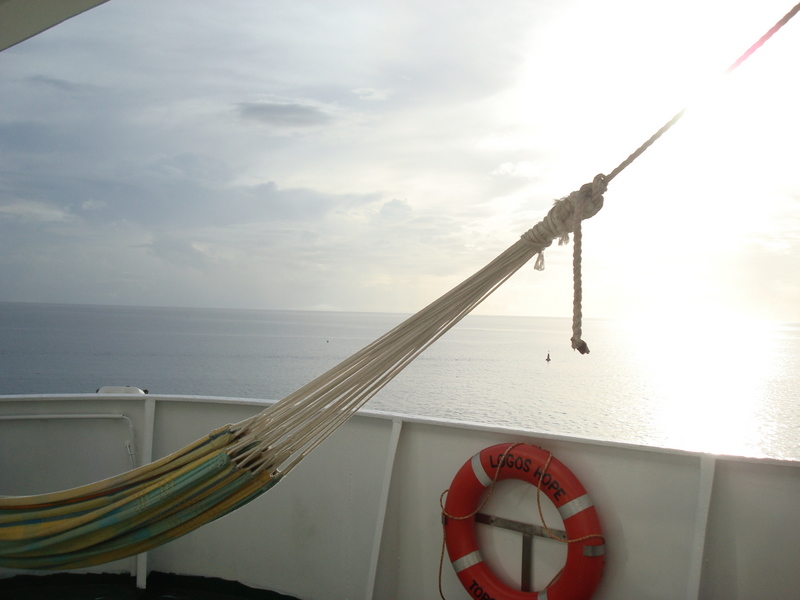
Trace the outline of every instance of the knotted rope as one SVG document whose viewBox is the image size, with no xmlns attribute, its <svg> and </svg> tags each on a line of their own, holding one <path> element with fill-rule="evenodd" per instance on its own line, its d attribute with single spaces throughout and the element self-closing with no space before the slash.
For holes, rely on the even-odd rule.
<svg viewBox="0 0 800 600">
<path fill-rule="evenodd" d="M 551 244 L 558 237 L 560 246 L 568 242 L 569 233 L 573 233 L 573 299 L 572 348 L 583 354 L 589 353 L 588 345 L 582 339 L 582 283 L 581 268 L 582 246 L 582 221 L 595 215 L 603 206 L 603 195 L 607 188 L 607 177 L 599 173 L 591 183 L 584 184 L 580 189 L 557 201 L 542 221 L 524 234 L 521 238 L 541 247 L 534 266 L 537 270 L 544 270 L 543 250 Z"/>
</svg>

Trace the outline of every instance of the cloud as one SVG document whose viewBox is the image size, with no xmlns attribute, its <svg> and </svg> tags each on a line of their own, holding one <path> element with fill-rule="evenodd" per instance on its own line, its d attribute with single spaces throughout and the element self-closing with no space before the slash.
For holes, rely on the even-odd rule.
<svg viewBox="0 0 800 600">
<path fill-rule="evenodd" d="M 326 125 L 332 121 L 331 116 L 318 108 L 313 106 L 295 103 L 254 102 L 256 103 L 239 103 L 239 113 L 242 118 L 262 124 L 282 128 L 305 128 Z"/>
<path fill-rule="evenodd" d="M 390 89 L 379 89 L 369 87 L 359 88 L 352 91 L 360 100 L 379 101 L 386 100 L 394 94 L 396 90 Z"/>
<path fill-rule="evenodd" d="M 225 183 L 233 177 L 232 169 L 225 161 L 215 156 L 193 152 L 184 152 L 179 154 L 167 156 L 160 156 L 153 161 L 149 167 L 153 175 L 168 179 L 198 181 L 213 185 Z"/>
<path fill-rule="evenodd" d="M 412 209 L 406 200 L 393 199 L 382 206 L 379 212 L 380 218 L 389 221 L 397 222 L 398 221 L 407 221 L 412 215 L 413 211 Z"/>
<path fill-rule="evenodd" d="M 60 78 L 38 74 L 27 78 L 31 83 L 45 87 L 57 92 L 76 93 L 96 92 L 101 87 L 91 84 L 79 83 Z"/>
<path fill-rule="evenodd" d="M 87 211 L 95 211 L 105 209 L 108 205 L 106 201 L 93 199 L 89 199 L 83 202 L 82 202 L 80 206 L 82 210 Z"/>
<path fill-rule="evenodd" d="M 200 271 L 205 271 L 215 262 L 212 256 L 206 251 L 202 243 L 181 237 L 175 233 L 167 234 L 162 232 L 155 235 L 151 242 L 142 246 L 159 258 L 171 264 Z"/>
<path fill-rule="evenodd" d="M 377 200 L 378 196 L 374 194 L 328 194 L 308 189 L 280 189 L 273 181 L 247 189 L 242 202 L 247 205 L 251 220 L 270 221 L 292 221 L 315 222 L 335 211 L 347 211 L 361 207 Z"/>
<path fill-rule="evenodd" d="M 543 169 L 540 167 L 528 161 L 521 161 L 516 163 L 509 162 L 503 163 L 492 172 L 492 175 L 505 175 L 517 178 L 528 179 L 533 179 L 541 176 Z"/>
<path fill-rule="evenodd" d="M 0 219 L 8 219 L 25 223 L 51 223 L 68 221 L 72 219 L 71 215 L 61 208 L 48 203 L 28 200 L 17 200 L 8 202 L 4 204 L 0 204 Z"/>
<path fill-rule="evenodd" d="M 64 138 L 58 135 L 44 122 L 27 120 L 21 121 L 0 122 L 0 148 L 17 153 L 51 153 L 55 147 L 63 147 Z"/>
</svg>

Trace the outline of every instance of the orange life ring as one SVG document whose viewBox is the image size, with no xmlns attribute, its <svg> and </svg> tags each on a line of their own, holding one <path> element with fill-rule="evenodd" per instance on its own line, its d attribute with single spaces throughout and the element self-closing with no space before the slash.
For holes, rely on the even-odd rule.
<svg viewBox="0 0 800 600">
<path fill-rule="evenodd" d="M 450 560 L 462 584 L 472 597 L 481 600 L 586 600 L 592 596 L 601 578 L 605 562 L 605 548 L 597 513 L 584 487 L 569 469 L 547 451 L 535 446 L 524 444 L 501 444 L 484 449 L 465 463 L 457 473 L 449 489 L 444 509 L 445 540 Z M 486 565 L 478 547 L 475 530 L 475 516 L 482 498 L 493 482 L 505 479 L 518 479 L 532 484 L 545 493 L 559 511 L 569 540 L 566 563 L 560 574 L 544 591 L 525 592 L 508 587 Z"/>
</svg>

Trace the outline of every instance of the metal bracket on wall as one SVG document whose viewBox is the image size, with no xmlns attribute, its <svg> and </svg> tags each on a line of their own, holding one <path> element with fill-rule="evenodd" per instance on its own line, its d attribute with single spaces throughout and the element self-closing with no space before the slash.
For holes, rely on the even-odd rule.
<svg viewBox="0 0 800 600">
<path fill-rule="evenodd" d="M 533 570 L 533 540 L 535 536 L 551 539 L 545 528 L 539 525 L 523 523 L 513 520 L 481 513 L 477 513 L 475 517 L 476 522 L 517 532 L 522 534 L 521 592 L 532 592 Z M 565 531 L 550 528 L 549 531 L 555 536 L 563 541 L 567 539 Z"/>
</svg>

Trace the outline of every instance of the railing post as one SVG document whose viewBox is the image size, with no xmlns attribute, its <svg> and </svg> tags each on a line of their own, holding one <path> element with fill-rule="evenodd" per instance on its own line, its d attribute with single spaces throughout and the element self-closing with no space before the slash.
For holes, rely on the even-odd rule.
<svg viewBox="0 0 800 600">
<path fill-rule="evenodd" d="M 144 402 L 144 423 L 141 447 L 141 455 L 140 464 L 143 465 L 149 464 L 153 459 L 155 408 L 156 401 L 152 396 L 148 396 Z M 146 586 L 147 574 L 147 551 L 136 556 L 135 573 L 136 571 L 136 587 L 143 590 Z"/>
<path fill-rule="evenodd" d="M 380 550 L 390 489 L 400 434 L 402 427 L 402 420 L 393 419 L 389 441 L 378 510 L 369 568 L 366 595 L 366 600 L 373 600 Z"/>
<path fill-rule="evenodd" d="M 687 581 L 687 600 L 699 600 L 704 555 L 705 543 L 713 486 L 716 458 L 712 455 L 701 455 L 700 460 L 700 467 L 699 484 L 694 531 L 691 549 L 689 571 Z"/>
</svg>

